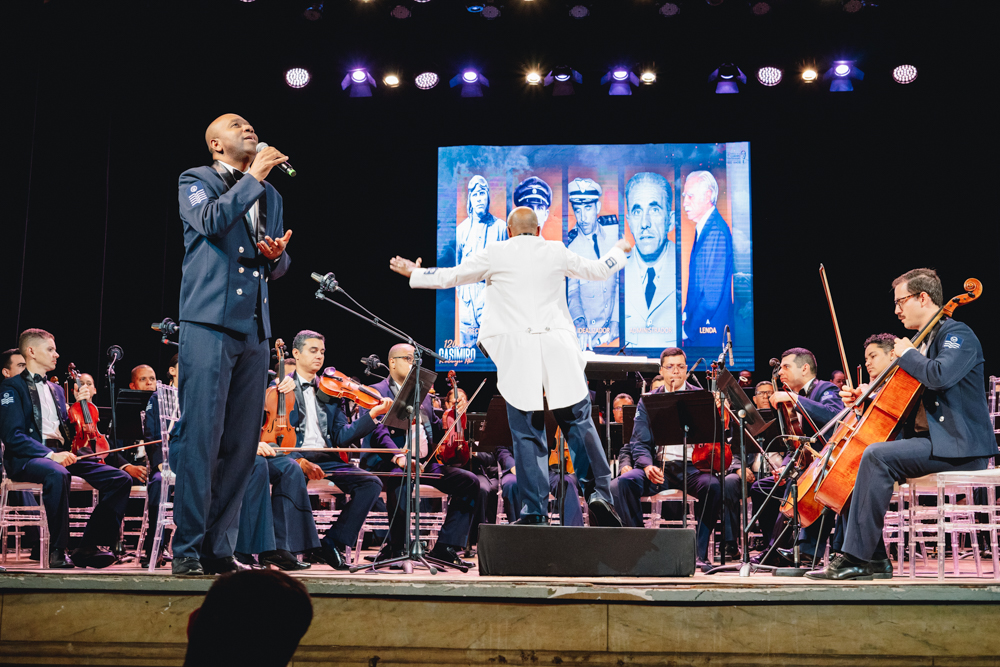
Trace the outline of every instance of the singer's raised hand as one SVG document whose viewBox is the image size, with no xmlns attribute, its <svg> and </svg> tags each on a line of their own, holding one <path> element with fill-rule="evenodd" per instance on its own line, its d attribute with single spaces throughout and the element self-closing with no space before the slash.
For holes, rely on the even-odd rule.
<svg viewBox="0 0 1000 667">
<path fill-rule="evenodd" d="M 265 240 L 257 243 L 257 248 L 267 259 L 272 261 L 278 258 L 284 251 L 292 235 L 292 230 L 287 230 L 283 237 L 275 239 L 265 235 Z"/>
<path fill-rule="evenodd" d="M 397 256 L 390 260 L 390 269 L 395 272 L 400 274 L 408 278 L 411 276 L 413 269 L 417 268 L 421 268 L 422 259 L 418 258 L 416 262 Z"/>
<path fill-rule="evenodd" d="M 288 161 L 288 157 L 273 147 L 269 146 L 255 156 L 248 173 L 260 182 L 263 182 L 273 167 Z"/>
</svg>

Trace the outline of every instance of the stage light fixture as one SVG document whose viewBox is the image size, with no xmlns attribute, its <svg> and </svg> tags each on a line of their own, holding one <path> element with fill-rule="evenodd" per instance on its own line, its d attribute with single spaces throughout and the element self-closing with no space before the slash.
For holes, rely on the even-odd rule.
<svg viewBox="0 0 1000 667">
<path fill-rule="evenodd" d="M 400 80 L 398 76 L 394 74 L 386 74 L 383 79 L 383 83 L 388 87 L 396 87 L 400 84 Z"/>
<path fill-rule="evenodd" d="M 681 9 L 679 2 L 668 2 L 670 1 L 662 3 L 659 7 L 658 12 L 662 17 L 670 17 L 678 15 L 680 13 Z"/>
<path fill-rule="evenodd" d="M 542 78 L 540 74 L 536 71 L 532 71 L 527 74 L 526 78 L 526 82 L 530 85 L 537 85 L 542 82 Z"/>
<path fill-rule="evenodd" d="M 569 10 L 569 15 L 573 18 L 578 19 L 587 18 L 590 14 L 590 9 L 587 5 L 581 4 L 577 4 L 572 6 Z"/>
<path fill-rule="evenodd" d="M 803 81 L 808 82 L 814 82 L 817 78 L 817 72 L 812 69 L 807 69 L 802 72 L 802 77 Z"/>
<path fill-rule="evenodd" d="M 314 21 L 320 20 L 323 15 L 324 7 L 324 3 L 313 3 L 306 8 L 303 15 L 307 20 Z"/>
<path fill-rule="evenodd" d="M 421 3 L 421 4 L 429 2 L 431 0 L 414 0 L 414 2 Z"/>
<path fill-rule="evenodd" d="M 772 8 L 770 3 L 762 0 L 750 0 L 750 8 L 753 14 L 760 16 L 768 14 Z"/>
<path fill-rule="evenodd" d="M 650 70 L 646 70 L 640 75 L 640 79 L 643 84 L 648 85 L 653 84 L 656 80 L 656 73 Z"/>
<path fill-rule="evenodd" d="M 498 18 L 501 13 L 499 8 L 494 5 L 486 5 L 481 13 L 482 17 L 488 20 L 492 20 Z"/>
<path fill-rule="evenodd" d="M 390 14 L 393 18 L 400 19 L 405 19 L 411 17 L 411 11 L 406 7 L 401 5 L 397 5 L 391 10 Z"/>
<path fill-rule="evenodd" d="M 450 87 L 455 87 L 461 84 L 461 97 L 483 97 L 482 86 L 488 87 L 489 83 L 485 76 L 480 72 L 472 68 L 467 68 L 453 78 L 450 82 Z"/>
<path fill-rule="evenodd" d="M 372 97 L 372 89 L 377 85 L 374 79 L 365 68 L 357 68 L 348 72 L 342 82 L 342 89 L 346 90 L 350 88 L 349 97 Z"/>
<path fill-rule="evenodd" d="M 908 84 L 913 82 L 917 77 L 917 67 L 910 65 L 900 65 L 893 69 L 893 80 L 900 84 Z"/>
<path fill-rule="evenodd" d="M 708 81 L 716 83 L 715 92 L 718 94 L 732 94 L 739 93 L 739 84 L 746 84 L 746 76 L 734 63 L 723 63 L 721 66 L 710 74 Z"/>
<path fill-rule="evenodd" d="M 286 84 L 292 88 L 299 89 L 308 85 L 311 79 L 311 75 L 309 71 L 303 68 L 290 68 L 285 73 L 285 78 Z"/>
<path fill-rule="evenodd" d="M 561 65 L 550 71 L 544 80 L 544 86 L 553 86 L 552 91 L 552 96 L 566 96 L 575 94 L 575 84 L 582 84 L 582 75 L 568 66 Z"/>
<path fill-rule="evenodd" d="M 855 13 L 861 11 L 865 6 L 865 2 L 862 0 L 843 0 L 843 7 L 844 11 L 851 13 Z"/>
<path fill-rule="evenodd" d="M 848 92 L 853 91 L 852 79 L 861 81 L 864 77 L 864 73 L 856 67 L 852 61 L 841 60 L 835 62 L 833 66 L 824 75 L 824 79 L 830 81 L 830 92 Z"/>
<path fill-rule="evenodd" d="M 485 4 L 478 2 L 466 2 L 467 11 L 471 13 L 481 13 L 485 8 Z"/>
<path fill-rule="evenodd" d="M 415 76 L 415 84 L 418 89 L 423 90 L 428 90 L 434 88 L 439 82 L 439 75 L 433 72 L 425 72 Z"/>
<path fill-rule="evenodd" d="M 628 69 L 623 67 L 615 67 L 609 71 L 601 80 L 601 86 L 610 82 L 609 95 L 617 96 L 632 95 L 632 86 L 638 87 L 641 83 L 638 77 Z"/>
<path fill-rule="evenodd" d="M 763 85 L 769 87 L 775 86 L 780 83 L 783 77 L 783 73 L 781 69 L 773 66 L 760 67 L 757 73 L 757 80 Z"/>
<path fill-rule="evenodd" d="M 711 6 L 719 6 L 723 4 L 724 0 L 706 0 L 707 4 Z"/>
</svg>

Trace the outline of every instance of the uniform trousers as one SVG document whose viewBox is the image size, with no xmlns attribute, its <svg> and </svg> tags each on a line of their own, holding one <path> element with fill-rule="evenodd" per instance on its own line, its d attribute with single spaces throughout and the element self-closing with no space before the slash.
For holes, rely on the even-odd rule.
<svg viewBox="0 0 1000 667">
<path fill-rule="evenodd" d="M 932 455 L 931 439 L 924 437 L 918 437 L 873 444 L 867 447 L 862 456 L 852 498 L 852 506 L 846 521 L 846 531 L 843 549 L 844 553 L 861 560 L 871 560 L 882 534 L 885 516 L 888 510 L 895 483 L 930 474 L 951 471 L 969 471 L 986 469 L 990 457 L 948 458 L 937 458 Z"/>
<path fill-rule="evenodd" d="M 296 460 L 286 456 L 266 457 L 257 455 L 241 508 L 239 535 L 235 551 L 240 553 L 255 554 L 281 549 L 294 553 L 300 553 L 320 546 L 307 487 L 307 479 Z"/>
<path fill-rule="evenodd" d="M 575 475 L 568 474 L 564 476 L 565 494 L 565 517 L 562 517 L 562 525 L 571 526 L 584 526 L 578 483 Z M 520 509 L 522 504 L 519 498 L 519 491 L 515 474 L 509 472 L 503 475 L 501 482 L 502 490 L 506 504 L 508 520 L 512 522 L 520 519 Z M 549 471 L 549 491 L 554 497 L 559 498 L 559 477 L 558 472 Z M 557 502 L 556 507 L 560 507 Z"/>
<path fill-rule="evenodd" d="M 438 544 L 451 546 L 457 549 L 464 547 L 468 539 L 480 492 L 480 484 L 477 476 L 469 470 L 449 465 L 442 465 L 431 459 L 423 472 L 442 475 L 440 478 L 421 478 L 420 484 L 434 487 L 449 496 L 448 506 L 446 516 L 438 537 Z M 396 508 L 395 514 L 391 521 L 390 534 L 390 547 L 395 551 L 403 549 L 408 522 L 406 510 L 405 478 L 401 469 L 390 463 L 382 465 L 389 471 L 397 474 L 383 479 L 388 499 L 387 506 Z"/>
<path fill-rule="evenodd" d="M 497 495 L 500 488 L 500 481 L 486 474 L 475 473 L 479 484 L 479 492 L 476 504 L 476 510 L 473 516 L 468 541 L 470 545 L 477 544 L 479 526 L 484 523 L 496 523 L 498 503 Z"/>
<path fill-rule="evenodd" d="M 343 506 L 337 519 L 321 540 L 334 548 L 354 547 L 360 532 L 368 515 L 383 490 L 382 480 L 369 472 L 349 463 L 345 463 L 336 455 L 307 453 L 302 456 L 319 465 L 336 486 L 351 497 Z"/>
<path fill-rule="evenodd" d="M 36 458 L 28 461 L 16 476 L 11 476 L 17 481 L 43 484 L 42 498 L 46 513 L 52 549 L 66 549 L 69 541 L 69 498 L 72 476 L 80 477 L 99 491 L 99 500 L 86 526 L 80 544 L 80 548 L 89 549 L 116 544 L 120 538 L 122 525 L 132 484 L 132 477 L 126 472 L 92 460 L 82 460 L 67 467 L 47 458 Z"/>
<path fill-rule="evenodd" d="M 223 558 L 233 556 L 238 534 L 240 509 L 255 458 L 267 379 L 268 341 L 259 334 L 241 335 L 217 327 L 182 321 L 179 339 L 179 397 L 181 417 L 169 442 L 170 467 L 176 475 L 174 514 L 176 529 L 173 541 L 174 557 Z"/>
<path fill-rule="evenodd" d="M 508 419 L 513 438 L 513 449 L 516 466 L 515 471 L 521 504 L 519 514 L 547 515 L 549 488 L 549 452 L 545 428 L 544 411 L 522 411 L 507 403 Z M 607 458 L 591 416 L 591 403 L 589 395 L 574 405 L 551 410 L 568 444 L 574 469 L 588 502 L 593 494 L 610 504 L 615 503 L 610 490 L 611 473 Z"/>
</svg>

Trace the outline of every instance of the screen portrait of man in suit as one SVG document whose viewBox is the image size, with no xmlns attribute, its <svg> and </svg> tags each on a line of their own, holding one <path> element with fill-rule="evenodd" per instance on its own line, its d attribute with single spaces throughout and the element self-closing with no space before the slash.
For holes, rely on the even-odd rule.
<svg viewBox="0 0 1000 667">
<path fill-rule="evenodd" d="M 675 346 L 677 342 L 677 295 L 676 244 L 667 237 L 674 228 L 673 197 L 670 185 L 662 175 L 650 172 L 634 174 L 625 187 L 626 218 L 635 240 L 635 250 L 631 261 L 626 265 L 624 282 L 625 300 L 625 340 L 635 348 L 662 348 Z"/>
</svg>

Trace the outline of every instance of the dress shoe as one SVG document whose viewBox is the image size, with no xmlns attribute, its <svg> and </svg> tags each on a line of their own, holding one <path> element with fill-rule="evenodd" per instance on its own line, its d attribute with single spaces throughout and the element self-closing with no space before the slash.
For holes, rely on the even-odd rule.
<svg viewBox="0 0 1000 667">
<path fill-rule="evenodd" d="M 730 542 L 725 544 L 724 551 L 727 561 L 739 561 L 741 558 L 741 553 L 739 549 L 735 543 Z"/>
<path fill-rule="evenodd" d="M 350 566 L 345 555 L 339 548 L 332 546 L 324 540 L 321 540 L 321 546 L 312 552 L 314 556 L 319 558 L 323 563 L 328 565 L 335 570 L 347 570 Z"/>
<path fill-rule="evenodd" d="M 241 568 L 233 556 L 218 558 L 202 558 L 201 563 L 204 573 L 209 575 L 230 573 L 239 571 Z"/>
<path fill-rule="evenodd" d="M 870 567 L 872 571 L 874 579 L 893 579 L 893 567 L 892 562 L 888 559 L 881 559 L 877 560 L 873 559 L 870 563 Z"/>
<path fill-rule="evenodd" d="M 511 525 L 532 526 L 548 526 L 550 523 L 548 516 L 544 515 L 526 514 L 522 514 L 520 518 L 512 522 Z"/>
<path fill-rule="evenodd" d="M 462 554 L 462 558 L 471 558 L 476 557 L 477 553 L 477 549 L 475 545 L 471 545 L 466 548 Z"/>
<path fill-rule="evenodd" d="M 179 557 L 174 559 L 171 565 L 172 574 L 180 576 L 203 576 L 205 572 L 199 559 L 192 557 Z"/>
<path fill-rule="evenodd" d="M 142 556 L 139 561 L 139 565 L 141 569 L 148 569 L 150 563 L 150 559 L 146 556 Z M 167 558 L 163 556 L 161 556 L 157 563 L 156 568 L 163 567 L 169 562 Z"/>
<path fill-rule="evenodd" d="M 595 494 L 590 497 L 588 501 L 588 506 L 598 525 L 604 527 L 622 527 L 623 523 L 612 505 Z"/>
<path fill-rule="evenodd" d="M 794 550 L 792 549 L 779 548 L 775 551 L 789 564 L 794 566 Z M 800 552 L 800 566 L 808 567 L 812 564 L 814 556 L 801 550 Z"/>
<path fill-rule="evenodd" d="M 83 568 L 88 567 L 98 569 L 105 568 L 117 562 L 117 558 L 110 552 L 94 548 L 84 548 L 82 547 L 75 550 L 71 556 L 74 566 Z"/>
<path fill-rule="evenodd" d="M 241 564 L 251 568 L 259 566 L 257 559 L 251 554 L 244 553 L 238 552 L 234 552 L 234 556 L 235 560 Z"/>
<path fill-rule="evenodd" d="M 702 573 L 707 573 L 715 567 L 711 562 L 699 558 L 696 562 L 696 567 L 701 570 Z"/>
<path fill-rule="evenodd" d="M 873 576 L 870 563 L 862 561 L 856 561 L 844 554 L 837 554 L 831 561 L 829 566 L 823 569 L 807 572 L 805 576 L 812 579 L 841 581 L 850 580 L 872 580 Z"/>
<path fill-rule="evenodd" d="M 439 541 L 431 551 L 427 553 L 428 557 L 454 566 L 460 569 L 464 568 L 466 569 L 474 567 L 474 563 L 462 560 L 459 556 L 458 549 L 450 545 L 443 545 Z"/>
<path fill-rule="evenodd" d="M 283 549 L 264 552 L 258 555 L 258 561 L 261 566 L 265 567 L 272 565 L 284 571 L 297 571 L 309 569 L 312 565 L 301 561 L 288 551 Z"/>
<path fill-rule="evenodd" d="M 65 549 L 53 549 L 49 555 L 49 562 L 48 567 L 51 569 L 69 569 L 75 566 L 73 562 L 67 558 Z"/>
</svg>

